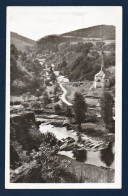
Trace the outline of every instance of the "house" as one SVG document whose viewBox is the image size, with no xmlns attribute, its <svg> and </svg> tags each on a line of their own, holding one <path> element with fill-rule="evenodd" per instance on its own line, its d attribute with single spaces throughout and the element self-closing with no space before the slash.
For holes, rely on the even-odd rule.
<svg viewBox="0 0 128 196">
<path fill-rule="evenodd" d="M 57 79 L 60 84 L 60 82 L 64 83 L 69 82 L 69 79 L 61 75 L 57 78 Z"/>
</svg>

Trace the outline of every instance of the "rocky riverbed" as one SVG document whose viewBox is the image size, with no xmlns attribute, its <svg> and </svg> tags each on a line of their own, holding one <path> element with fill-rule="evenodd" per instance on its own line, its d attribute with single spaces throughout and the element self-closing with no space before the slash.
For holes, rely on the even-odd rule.
<svg viewBox="0 0 128 196">
<path fill-rule="evenodd" d="M 81 135 L 81 141 L 79 141 L 79 135 L 77 131 L 73 129 L 68 130 L 67 126 L 69 123 L 69 122 L 66 117 L 61 117 L 56 115 L 52 115 L 49 117 L 45 115 L 41 116 L 41 115 L 36 118 L 36 121 L 42 123 L 39 125 L 39 129 L 41 133 L 51 132 L 52 133 L 56 136 L 57 139 L 61 141 L 61 144 L 59 153 L 60 155 L 64 155 L 71 158 L 72 159 L 74 159 L 72 151 L 76 147 L 80 149 L 83 148 L 87 150 L 87 161 L 85 161 L 89 164 L 94 165 L 101 167 L 102 166 L 107 168 L 108 167 L 101 159 L 101 154 L 102 150 L 107 148 L 110 142 L 113 141 L 113 134 L 103 134 L 103 135 L 99 137 L 91 135 L 91 132 L 88 136 L 84 131 Z M 113 160 L 111 165 L 109 165 L 109 168 L 114 168 L 114 160 Z M 87 123 L 87 127 L 89 127 L 89 123 Z M 92 126 L 92 123 L 90 123 L 90 126 Z M 110 159 L 112 158 L 110 157 L 109 157 Z"/>
</svg>

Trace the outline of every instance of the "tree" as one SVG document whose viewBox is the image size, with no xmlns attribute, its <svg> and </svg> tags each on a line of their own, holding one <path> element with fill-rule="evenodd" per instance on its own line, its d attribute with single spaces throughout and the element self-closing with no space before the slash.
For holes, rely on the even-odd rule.
<svg viewBox="0 0 128 196">
<path fill-rule="evenodd" d="M 50 72 L 49 70 L 51 80 L 54 82 L 52 83 L 56 82 L 56 76 L 54 72 L 52 67 L 50 67 Z"/>
<path fill-rule="evenodd" d="M 10 58 L 11 72 L 11 85 L 16 78 L 17 80 L 18 74 L 17 64 L 18 56 L 18 51 L 16 47 L 14 46 L 16 45 L 11 44 L 10 51 Z"/>
<path fill-rule="evenodd" d="M 14 56 L 15 59 L 18 60 L 18 51 L 16 47 L 14 46 L 16 45 L 11 44 L 11 51 L 10 52 L 12 56 Z"/>
<path fill-rule="evenodd" d="M 28 92 L 27 91 L 26 96 L 28 100 L 28 102 L 31 96 L 30 92 Z"/>
<path fill-rule="evenodd" d="M 43 98 L 44 104 L 45 105 L 49 104 L 51 101 L 51 99 L 49 97 L 47 92 L 44 92 Z"/>
<path fill-rule="evenodd" d="M 109 166 L 113 163 L 114 159 L 114 155 L 112 150 L 113 146 L 113 142 L 110 142 L 107 148 L 101 150 L 100 154 L 101 156 L 101 161 L 103 162 L 108 166 Z"/>
<path fill-rule="evenodd" d="M 77 161 L 81 162 L 85 162 L 87 159 L 87 151 L 85 149 L 81 149 L 75 148 L 73 150 L 73 157 L 76 158 Z"/>
<path fill-rule="evenodd" d="M 51 80 L 54 82 L 56 82 L 56 77 L 53 71 L 51 74 Z"/>
<path fill-rule="evenodd" d="M 41 103 L 38 101 L 36 101 L 32 103 L 32 108 L 37 109 L 41 109 Z"/>
<path fill-rule="evenodd" d="M 59 89 L 57 85 L 54 87 L 54 94 L 56 97 L 58 90 L 59 92 Z"/>
<path fill-rule="evenodd" d="M 23 52 L 21 57 L 22 61 L 25 61 L 27 59 L 26 54 L 27 53 Z"/>
<path fill-rule="evenodd" d="M 63 60 L 61 64 L 60 63 L 60 68 L 64 68 L 63 67 L 65 68 L 67 65 L 67 63 L 64 57 Z"/>
<path fill-rule="evenodd" d="M 84 98 L 82 94 L 77 92 L 75 94 L 74 102 L 74 106 L 75 118 L 77 125 L 78 123 L 78 128 L 81 133 L 82 130 L 81 125 L 82 121 L 83 123 L 85 119 L 85 114 L 87 111 L 87 106 Z"/>
<path fill-rule="evenodd" d="M 59 100 L 59 96 L 56 95 L 54 99 L 55 102 L 58 102 Z"/>
<path fill-rule="evenodd" d="M 82 176 L 83 171 L 82 166 L 82 162 L 85 162 L 87 159 L 87 151 L 85 149 L 81 149 L 75 148 L 73 150 L 73 157 L 76 158 L 77 161 L 81 162 L 81 177 L 80 182 L 83 182 L 83 174 Z"/>
<path fill-rule="evenodd" d="M 36 166 L 40 169 L 39 170 L 38 174 L 36 172 L 35 175 L 33 177 L 33 182 L 35 182 L 35 178 L 39 174 L 40 178 L 38 181 L 38 182 L 51 183 L 72 182 L 77 182 L 76 175 L 70 171 L 67 170 L 68 166 L 70 162 L 64 159 L 62 160 L 61 161 L 57 153 L 58 151 L 58 147 L 57 149 L 55 145 L 54 147 L 50 145 L 46 142 L 43 142 L 39 148 L 38 152 L 34 150 L 33 150 L 31 154 L 30 154 L 32 161 L 36 162 Z"/>
<path fill-rule="evenodd" d="M 47 133 L 43 133 L 42 136 L 42 142 L 45 142 L 51 146 L 55 146 L 58 147 L 55 145 L 58 145 L 58 140 L 55 135 L 51 132 L 45 132 Z"/>
<path fill-rule="evenodd" d="M 114 120 L 113 119 L 113 115 L 114 101 L 113 97 L 109 94 L 111 93 L 106 92 L 105 91 L 100 99 L 101 113 L 101 115 L 103 120 L 106 126 L 106 128 L 108 128 L 112 125 Z"/>
<path fill-rule="evenodd" d="M 72 108 L 69 106 L 67 106 L 66 112 L 66 116 L 69 118 L 73 116 L 72 112 Z"/>
<path fill-rule="evenodd" d="M 11 55 L 10 61 L 11 69 L 11 85 L 15 79 L 17 79 L 18 74 L 17 63 L 16 58 L 15 60 L 14 56 Z"/>
<path fill-rule="evenodd" d="M 54 88 L 54 93 L 55 97 L 54 101 L 57 102 L 58 102 L 59 98 L 58 94 L 59 90 L 59 87 L 56 85 Z"/>
<path fill-rule="evenodd" d="M 36 89 L 36 92 L 38 99 L 39 102 L 39 98 L 41 95 L 41 91 L 38 89 Z"/>
<path fill-rule="evenodd" d="M 27 101 L 27 96 L 25 92 L 24 94 L 23 92 L 22 97 L 25 103 L 26 99 Z"/>
<path fill-rule="evenodd" d="M 60 105 L 58 104 L 56 104 L 55 107 L 55 113 L 57 113 L 61 111 L 62 109 Z"/>
</svg>

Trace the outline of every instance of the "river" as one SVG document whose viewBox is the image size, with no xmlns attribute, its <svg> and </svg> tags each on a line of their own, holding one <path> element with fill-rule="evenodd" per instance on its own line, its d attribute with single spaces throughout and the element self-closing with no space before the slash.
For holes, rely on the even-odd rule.
<svg viewBox="0 0 128 196">
<path fill-rule="evenodd" d="M 114 156 L 111 152 L 111 149 L 108 149 L 108 151 L 98 150 L 96 151 L 92 149 L 88 150 L 87 151 L 87 160 L 85 162 L 88 164 L 94 165 L 100 167 L 102 166 L 105 167 L 114 169 Z M 61 139 L 69 137 L 73 138 L 77 143 L 78 137 L 75 131 L 71 130 L 67 130 L 67 128 L 65 127 L 55 127 L 50 124 L 42 123 L 39 128 L 40 132 L 42 133 L 51 132 L 55 135 L 58 140 L 63 140 Z M 59 154 L 64 155 L 73 159 L 73 155 L 72 151 L 68 150 L 70 151 L 60 151 Z M 88 140 L 86 139 L 90 140 L 90 136 L 89 138 L 86 134 L 85 139 Z M 105 158 L 106 156 L 108 160 L 109 158 L 109 164 L 108 164 L 106 159 Z M 92 141 L 94 142 L 93 138 Z"/>
</svg>

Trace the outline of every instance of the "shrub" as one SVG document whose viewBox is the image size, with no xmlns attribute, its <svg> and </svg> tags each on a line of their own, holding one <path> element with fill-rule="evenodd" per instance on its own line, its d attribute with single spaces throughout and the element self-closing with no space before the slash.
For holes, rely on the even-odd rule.
<svg viewBox="0 0 128 196">
<path fill-rule="evenodd" d="M 57 113 L 61 111 L 62 109 L 60 105 L 58 104 L 56 104 L 55 107 L 55 112 Z"/>
<path fill-rule="evenodd" d="M 21 103 L 21 101 L 15 101 L 14 100 L 13 105 L 20 105 Z"/>
<path fill-rule="evenodd" d="M 56 146 L 54 145 L 58 144 L 58 141 L 56 137 L 53 133 L 49 132 L 42 134 L 42 140 L 47 143 L 51 146 Z"/>
<path fill-rule="evenodd" d="M 112 87 L 115 86 L 115 78 L 113 78 L 115 77 L 111 78 L 110 82 L 110 86 L 108 87 Z"/>
<path fill-rule="evenodd" d="M 54 101 L 57 102 L 59 101 L 59 97 L 57 96 L 55 96 Z"/>
<path fill-rule="evenodd" d="M 32 107 L 35 109 L 40 109 L 41 107 L 41 103 L 36 101 L 33 103 L 32 102 Z"/>
<path fill-rule="evenodd" d="M 115 121 L 113 120 L 112 122 L 107 124 L 107 129 L 108 129 L 110 133 L 115 133 Z"/>
<path fill-rule="evenodd" d="M 38 98 L 39 101 L 39 98 L 42 94 L 43 93 L 39 90 L 41 89 L 36 89 L 36 95 Z"/>
<path fill-rule="evenodd" d="M 86 124 L 87 122 L 94 123 L 98 122 L 98 119 L 96 115 L 90 115 L 92 116 L 87 116 L 87 118 L 85 120 Z"/>
<path fill-rule="evenodd" d="M 96 137 L 94 136 L 98 137 L 103 135 L 105 133 L 101 130 L 96 130 L 92 128 L 86 128 L 88 129 L 84 129 L 83 132 L 88 135 L 92 136 Z"/>
<path fill-rule="evenodd" d="M 54 183 L 71 182 L 77 182 L 77 178 L 75 174 L 75 173 L 72 172 L 68 170 L 68 166 L 70 162 L 64 159 L 62 160 L 61 161 L 58 155 L 57 156 L 57 151 L 53 147 L 46 143 L 42 143 L 40 147 L 38 152 L 34 151 L 32 151 L 31 156 L 32 160 L 36 161 L 38 166 L 40 170 L 39 174 L 41 178 L 40 177 L 40 182 L 49 183 Z M 33 180 L 35 181 L 35 177 Z M 33 176 L 36 177 L 36 176 L 37 175 Z"/>
<path fill-rule="evenodd" d="M 84 162 L 87 160 L 87 151 L 85 149 L 81 149 L 75 148 L 73 150 L 73 157 L 76 158 L 77 161 Z"/>
<path fill-rule="evenodd" d="M 13 101 L 10 101 L 10 106 L 13 106 Z"/>
<path fill-rule="evenodd" d="M 25 108 L 29 107 L 29 103 L 27 102 L 23 102 L 22 104 Z"/>
<path fill-rule="evenodd" d="M 20 105 L 21 103 L 21 101 L 10 101 L 10 105 L 12 106 L 13 105 Z"/>
<path fill-rule="evenodd" d="M 49 97 L 47 92 L 44 92 L 43 99 L 44 105 L 46 105 L 50 103 L 51 103 L 51 101 L 50 97 Z"/>
<path fill-rule="evenodd" d="M 67 106 L 66 112 L 66 116 L 70 118 L 71 117 L 73 117 L 73 112 L 71 107 L 69 106 Z"/>
</svg>

